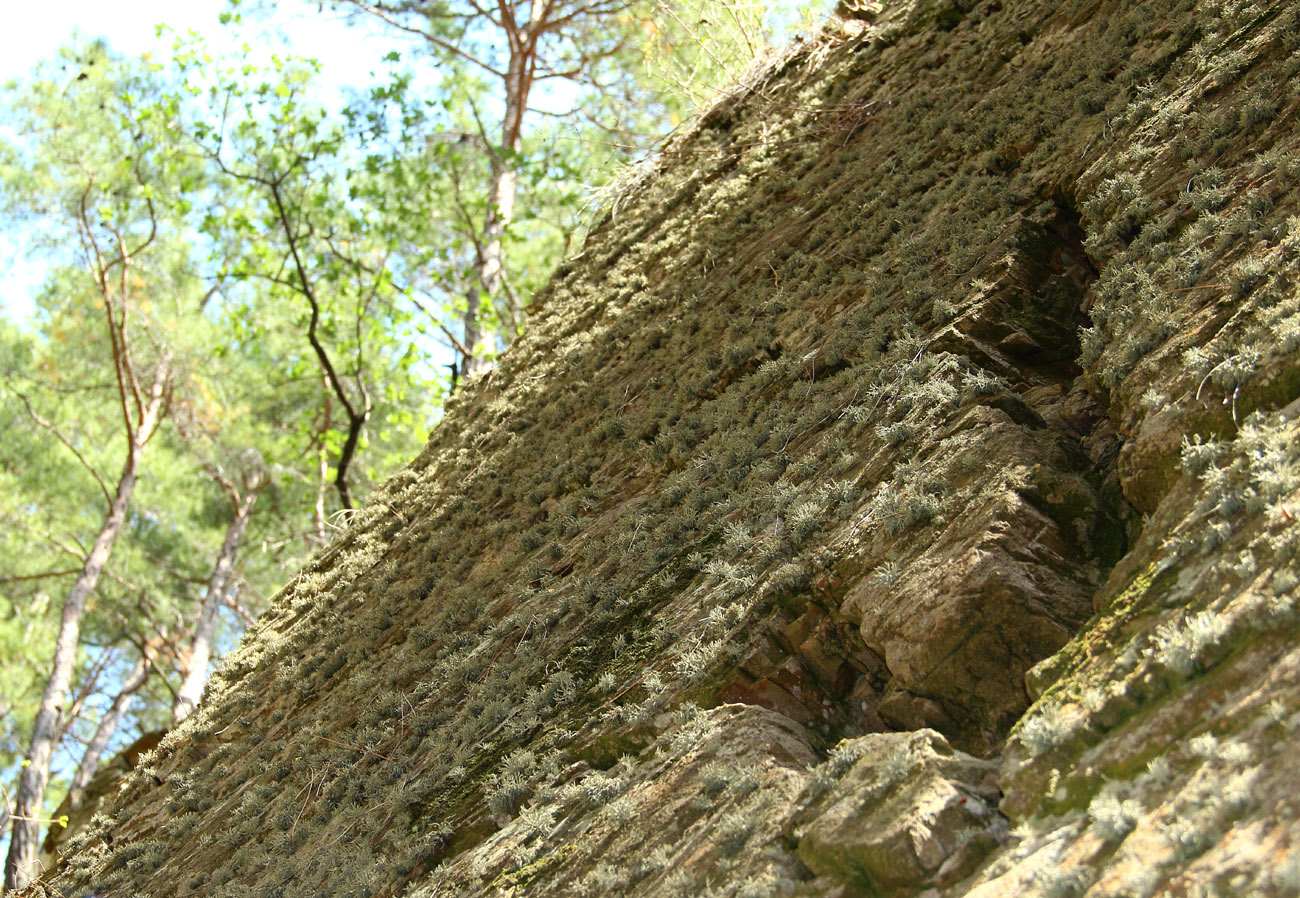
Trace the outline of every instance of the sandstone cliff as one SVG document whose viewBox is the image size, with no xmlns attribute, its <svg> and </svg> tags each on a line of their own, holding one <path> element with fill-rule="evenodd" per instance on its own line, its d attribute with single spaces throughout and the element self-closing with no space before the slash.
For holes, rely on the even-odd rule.
<svg viewBox="0 0 1300 898">
<path fill-rule="evenodd" d="M 203 707 L 142 763 L 98 822 L 74 838 L 49 895 L 153 896 L 1000 896 L 1297 895 L 1300 883 L 1300 614 L 1296 607 L 1300 537 L 1300 217 L 1300 5 L 1259 0 L 921 0 L 845 7 L 844 20 L 743 85 L 627 179 L 582 253 L 557 272 L 526 340 L 455 402 L 422 455 L 374 496 L 335 545 L 292 582 L 214 681 Z"/>
</svg>

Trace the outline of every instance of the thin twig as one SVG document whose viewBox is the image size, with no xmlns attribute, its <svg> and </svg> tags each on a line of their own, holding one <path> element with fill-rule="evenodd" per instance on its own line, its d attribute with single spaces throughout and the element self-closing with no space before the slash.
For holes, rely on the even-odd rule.
<svg viewBox="0 0 1300 898">
<path fill-rule="evenodd" d="M 91 475 L 99 486 L 106 502 L 111 506 L 112 502 L 112 496 L 103 478 L 56 425 L 44 418 L 35 411 L 25 395 L 21 393 L 16 393 L 27 409 L 29 417 L 38 425 L 52 434 L 75 456 L 78 461 Z"/>
<path fill-rule="evenodd" d="M 329 743 L 355 751 L 371 755 L 387 761 L 396 763 L 395 759 L 385 755 L 372 751 L 354 746 L 323 736 L 317 737 Z"/>
</svg>

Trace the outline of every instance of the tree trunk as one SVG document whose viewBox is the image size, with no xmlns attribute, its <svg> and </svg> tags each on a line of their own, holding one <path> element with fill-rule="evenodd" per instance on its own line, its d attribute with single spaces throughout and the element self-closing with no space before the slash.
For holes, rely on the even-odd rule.
<svg viewBox="0 0 1300 898">
<path fill-rule="evenodd" d="M 79 640 L 81 618 L 86 601 L 94 591 L 115 541 L 123 526 L 137 474 L 137 452 L 130 451 L 109 510 L 79 575 L 63 605 L 55 650 L 16 794 L 11 843 L 5 870 L 5 889 L 21 888 L 30 881 L 30 866 L 35 863 L 38 843 L 38 826 L 49 776 L 58 720 L 71 683 Z"/>
<path fill-rule="evenodd" d="M 233 566 L 257 495 L 257 491 L 250 491 L 234 504 L 234 512 L 208 582 L 205 595 L 194 630 L 186 664 L 186 674 L 176 695 L 172 713 L 173 725 L 180 723 L 193 711 L 201 699 L 207 676 L 217 612 L 232 584 Z"/>
<path fill-rule="evenodd" d="M 37 862 L 39 822 L 43 810 L 60 715 L 70 687 L 78 649 L 81 618 L 87 601 L 94 591 L 117 538 L 123 528 L 137 478 L 139 460 L 145 444 L 154 432 L 164 404 L 168 365 L 164 359 L 155 373 L 155 381 L 147 404 L 140 409 L 140 417 L 128 435 L 127 458 L 107 513 L 80 573 L 63 604 L 54 654 L 14 800 L 12 837 L 5 867 L 5 890 L 21 888 L 31 881 L 32 868 Z"/>
<path fill-rule="evenodd" d="M 487 210 L 477 258 L 477 283 L 468 290 L 464 326 L 464 344 L 472 353 L 463 360 L 461 376 L 471 377 L 485 371 L 489 366 L 480 343 L 483 336 L 480 321 L 481 301 L 493 302 L 501 290 L 505 274 L 503 244 L 504 232 L 512 220 L 518 182 L 515 158 L 521 148 L 523 123 L 532 84 L 535 49 L 529 34 L 529 22 L 525 24 L 517 39 L 512 39 L 511 56 L 505 79 L 505 107 L 502 125 L 500 149 L 491 154 Z"/>
<path fill-rule="evenodd" d="M 92 738 L 87 746 L 70 786 L 66 805 L 73 809 L 79 808 L 84 801 L 84 792 L 98 768 L 100 758 L 133 700 L 135 694 L 146 682 L 152 666 L 150 659 L 142 653 L 128 676 L 109 710 L 103 715 Z"/>
<path fill-rule="evenodd" d="M 512 217 L 518 176 L 511 162 L 493 157 L 489 190 L 489 202 L 478 261 L 477 282 L 467 292 L 467 302 L 464 323 L 465 333 L 464 344 L 473 353 L 463 361 L 461 376 L 472 377 L 487 370 L 486 347 L 481 346 L 483 335 L 480 320 L 482 299 L 491 302 L 500 292 L 504 276 L 503 235 Z M 518 139 L 515 145 L 507 149 L 518 151 Z"/>
</svg>

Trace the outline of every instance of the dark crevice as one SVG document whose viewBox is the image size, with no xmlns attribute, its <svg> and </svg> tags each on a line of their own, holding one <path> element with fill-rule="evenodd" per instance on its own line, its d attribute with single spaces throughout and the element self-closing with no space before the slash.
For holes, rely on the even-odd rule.
<svg viewBox="0 0 1300 898">
<path fill-rule="evenodd" d="M 880 714 L 877 707 L 890 681 L 883 659 L 863 644 L 853 624 L 837 613 L 838 600 L 822 601 L 808 594 L 806 603 L 787 611 L 779 609 L 767 620 L 764 633 L 716 691 L 715 703 L 736 702 L 761 706 L 782 714 L 804 727 L 820 750 L 827 751 L 841 739 L 870 733 L 896 730 Z"/>
<path fill-rule="evenodd" d="M 1129 546 L 1126 524 L 1131 517 L 1117 486 L 1118 437 L 1101 401 L 1088 390 L 1079 365 L 1079 330 L 1086 322 L 1085 299 L 1099 272 L 1085 250 L 1079 212 L 1060 195 L 1046 213 L 1018 220 L 971 278 L 989 283 L 981 296 L 931 341 L 932 350 L 951 352 L 1005 379 L 1011 389 L 969 398 L 971 435 L 1005 433 L 988 473 L 979 475 L 993 487 L 1002 463 L 1028 471 L 1028 480 L 1015 489 L 1019 510 L 999 511 L 996 502 L 974 498 L 954 509 L 938 539 L 951 544 L 934 552 L 899 541 L 901 578 L 896 585 L 872 586 L 868 571 L 843 572 L 839 596 L 854 592 L 863 630 L 840 643 L 823 634 L 821 643 L 848 656 L 866 651 L 879 665 L 856 663 L 857 678 L 846 701 L 841 690 L 824 690 L 836 709 L 820 716 L 837 718 L 846 736 L 887 729 L 936 728 L 962 749 L 980 755 L 997 754 L 1009 730 L 1030 703 L 1023 676 L 1030 667 L 1057 651 L 1091 617 L 1094 592 Z M 879 650 L 908 637 L 932 645 L 894 672 L 869 647 Z M 995 558 L 992 570 L 975 565 L 955 579 L 939 570 L 975 550 Z M 931 632 L 917 632 L 904 618 L 918 614 L 946 619 Z M 771 667 L 809 667 L 796 645 Z M 931 597 L 955 590 L 951 599 L 936 601 Z M 998 413 L 977 412 L 979 405 Z"/>
</svg>

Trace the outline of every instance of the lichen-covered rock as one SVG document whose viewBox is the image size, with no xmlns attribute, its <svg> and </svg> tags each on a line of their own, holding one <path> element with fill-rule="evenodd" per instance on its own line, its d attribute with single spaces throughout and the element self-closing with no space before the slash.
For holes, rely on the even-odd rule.
<svg viewBox="0 0 1300 898">
<path fill-rule="evenodd" d="M 501 896 L 528 894 L 540 890 L 563 894 L 667 896 L 698 893 L 710 879 L 731 874 L 789 892 L 802 873 L 789 853 L 769 851 L 804 790 L 807 771 L 818 759 L 803 728 L 779 714 L 749 705 L 725 705 L 707 711 L 691 708 L 656 723 L 662 733 L 648 752 L 624 757 L 607 771 L 581 764 L 546 772 L 526 803 L 500 821 L 501 827 L 470 853 L 445 863 L 416 895 L 457 895 L 466 882 L 481 881 L 488 893 Z"/>
<path fill-rule="evenodd" d="M 73 838 L 52 890 L 124 896 L 861 896 L 868 889 L 907 897 L 1293 895 L 1300 891 L 1300 524 L 1300 6 L 1256 0 L 929 0 L 843 4 L 853 19 L 801 44 L 743 84 L 629 176 L 578 256 L 562 265 L 499 369 L 457 395 L 422 455 L 377 492 L 336 543 L 290 584 L 213 681 L 205 704 L 143 761 L 101 822 Z M 854 753 L 899 743 L 921 746 L 918 775 L 878 789 L 892 766 Z"/>
<path fill-rule="evenodd" d="M 798 858 L 815 874 L 848 883 L 863 894 L 886 894 L 898 888 L 931 885 L 961 846 L 983 835 L 997 835 L 1002 819 L 997 813 L 996 764 L 954 751 L 940 734 L 927 729 L 910 733 L 876 734 L 844 742 L 836 751 L 856 759 L 834 786 L 800 817 L 807 822 L 797 822 Z"/>
<path fill-rule="evenodd" d="M 900 728 L 942 727 L 978 751 L 990 751 L 1027 704 L 1023 675 L 1033 664 L 1060 648 L 1091 614 L 1092 596 L 1104 568 L 1105 552 L 1098 549 L 1099 540 L 1120 530 L 1117 519 L 1087 480 L 1081 453 L 1044 422 L 1026 428 L 999 409 L 977 404 L 953 424 L 955 432 L 969 435 L 953 466 L 937 458 L 929 465 L 955 494 L 972 482 L 985 492 L 951 515 L 935 540 L 893 560 L 897 575 L 865 577 L 844 595 L 843 614 L 858 621 L 862 641 L 882 657 L 896 687 L 880 714 Z M 992 490 L 983 472 L 996 469 L 1005 480 Z"/>
</svg>

